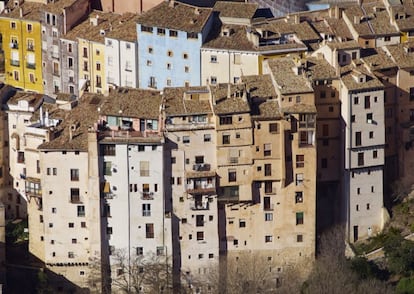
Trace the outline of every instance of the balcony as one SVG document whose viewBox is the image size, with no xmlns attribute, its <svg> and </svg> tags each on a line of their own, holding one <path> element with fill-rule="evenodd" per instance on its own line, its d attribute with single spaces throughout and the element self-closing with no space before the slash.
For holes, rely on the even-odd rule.
<svg viewBox="0 0 414 294">
<path fill-rule="evenodd" d="M 209 205 L 208 198 L 204 198 L 206 199 L 200 200 L 201 199 L 195 200 L 190 205 L 190 209 L 193 210 L 209 210 Z"/>
<path fill-rule="evenodd" d="M 209 164 L 203 163 L 201 164 L 194 164 L 193 167 L 193 171 L 210 171 L 211 165 Z"/>
<path fill-rule="evenodd" d="M 26 178 L 25 187 L 25 192 L 28 196 L 33 197 L 40 197 L 42 196 L 42 192 L 40 183 L 40 179 L 28 177 Z"/>
<path fill-rule="evenodd" d="M 20 65 L 20 61 L 18 60 L 10 60 L 10 65 L 13 66 L 19 67 Z"/>
<path fill-rule="evenodd" d="M 26 65 L 27 68 L 30 69 L 36 69 L 36 64 L 35 63 L 31 63 L 27 62 Z"/>
<path fill-rule="evenodd" d="M 188 181 L 186 187 L 186 189 L 187 193 L 194 194 L 207 194 L 211 195 L 216 193 L 215 178 L 215 172 L 194 172 L 192 173 L 187 173 L 187 177 Z"/>
<path fill-rule="evenodd" d="M 264 211 L 273 211 L 274 209 L 274 204 L 266 204 L 265 202 L 264 207 Z"/>
<path fill-rule="evenodd" d="M 157 132 L 145 132 L 129 130 L 107 130 L 103 131 L 99 131 L 99 139 L 107 138 L 118 139 L 125 139 L 136 138 L 143 137 L 141 138 L 152 137 L 160 137 L 160 134 Z"/>
<path fill-rule="evenodd" d="M 152 192 L 142 192 L 142 194 L 141 199 L 144 200 L 153 200 L 154 198 L 154 193 Z"/>
</svg>

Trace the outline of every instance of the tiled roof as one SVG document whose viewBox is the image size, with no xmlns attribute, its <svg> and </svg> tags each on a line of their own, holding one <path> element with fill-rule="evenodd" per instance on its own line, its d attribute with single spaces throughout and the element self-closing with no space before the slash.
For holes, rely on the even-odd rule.
<svg viewBox="0 0 414 294">
<path fill-rule="evenodd" d="M 197 7 L 171 0 L 161 2 L 161 3 L 148 11 L 143 13 L 138 19 L 137 22 L 143 25 L 148 26 L 172 29 L 189 32 L 201 32 L 212 12 L 212 8 L 203 8 Z"/>
<path fill-rule="evenodd" d="M 16 92 L 13 97 L 12 97 L 8 100 L 7 104 L 11 104 L 16 105 L 21 101 L 23 100 L 28 102 L 31 107 L 35 106 L 36 105 L 42 100 L 43 100 L 43 94 L 35 94 L 27 92 L 22 92 Z"/>
<path fill-rule="evenodd" d="M 294 68 L 297 66 L 294 61 L 291 57 L 283 57 L 285 58 L 271 59 L 267 61 L 272 73 L 274 79 L 281 94 L 285 95 L 297 93 L 303 93 L 314 92 L 308 81 L 303 75 L 299 75 L 294 72 Z"/>
<path fill-rule="evenodd" d="M 360 48 L 360 46 L 357 41 L 355 41 L 351 40 L 353 41 L 337 42 L 328 42 L 326 43 L 329 48 L 334 49 L 340 50 L 355 49 Z"/>
<path fill-rule="evenodd" d="M 243 76 L 242 78 L 242 82 L 246 84 L 246 88 L 250 95 L 250 98 L 263 98 L 267 99 L 271 98 L 275 98 L 278 96 L 277 95 L 274 88 L 272 83 L 271 76 L 267 74 L 265 75 L 259 75 Z"/>
<path fill-rule="evenodd" d="M 363 57 L 362 59 L 365 64 L 373 71 L 378 70 L 395 67 L 398 65 L 392 61 L 391 57 L 386 54 L 382 49 L 378 48 L 375 49 L 371 49 L 374 51 L 371 55 Z"/>
<path fill-rule="evenodd" d="M 69 7 L 76 2 L 78 1 L 76 0 L 55 0 L 54 2 L 50 2 L 46 5 L 45 6 L 44 11 L 50 12 L 55 14 L 62 13 L 62 9 Z"/>
<path fill-rule="evenodd" d="M 205 93 L 209 92 L 207 87 L 181 87 L 179 88 L 165 88 L 163 92 L 165 111 L 168 116 L 174 116 L 194 114 L 199 114 L 212 113 L 212 111 L 209 100 L 191 100 L 185 98 L 185 93 L 195 93 L 200 92 Z"/>
<path fill-rule="evenodd" d="M 334 18 L 327 18 L 326 21 L 327 22 L 334 32 L 335 37 L 338 39 L 345 40 L 349 40 L 353 39 L 353 37 L 348 27 L 345 22 L 342 18 L 338 19 Z"/>
<path fill-rule="evenodd" d="M 211 86 L 211 90 L 215 104 L 213 102 L 214 111 L 216 114 L 220 114 L 241 113 L 250 112 L 250 107 L 248 101 L 243 97 L 237 97 L 236 93 L 243 93 L 245 90 L 245 84 L 219 84 L 217 85 Z"/>
<path fill-rule="evenodd" d="M 66 112 L 63 120 L 56 128 L 55 134 L 58 134 L 55 138 L 48 142 L 41 144 L 38 148 L 42 150 L 71 150 L 86 151 L 88 146 L 88 142 L 87 138 L 88 128 L 94 125 L 98 120 L 99 115 L 98 110 L 99 104 L 91 103 L 96 96 L 103 97 L 102 95 L 87 93 L 80 98 L 78 106 L 69 111 Z M 70 134 L 69 130 L 72 124 L 77 124 L 78 126 L 76 130 L 72 131 L 72 139 L 70 139 Z"/>
<path fill-rule="evenodd" d="M 124 22 L 116 26 L 115 27 L 114 25 L 112 30 L 106 33 L 106 37 L 131 42 L 136 42 L 137 40 L 137 36 L 136 23 L 139 15 L 135 15 L 137 16 L 132 17 Z"/>
<path fill-rule="evenodd" d="M 9 1 L 7 5 L 5 6 L 10 10 L 7 14 L 5 9 L 0 15 L 2 17 L 17 19 L 23 19 L 33 21 L 40 21 L 41 19 L 41 12 L 45 7 L 46 5 L 41 3 L 31 2 L 25 2 L 18 7 L 15 7 L 13 1 Z M 20 11 L 22 11 L 22 17 L 20 17 Z"/>
<path fill-rule="evenodd" d="M 227 36 L 221 35 L 221 29 L 220 24 L 214 26 L 213 30 L 210 33 L 207 40 L 202 47 L 204 48 L 225 49 L 245 51 L 256 51 L 257 49 L 252 42 L 249 41 L 247 37 L 247 27 L 239 25 L 226 25 L 226 27 L 231 33 Z"/>
<path fill-rule="evenodd" d="M 161 101 L 161 96 L 159 92 L 148 90 L 128 89 L 128 91 L 123 91 L 111 93 L 108 97 L 100 94 L 87 93 L 82 96 L 79 100 L 78 106 L 69 111 L 65 112 L 62 121 L 57 127 L 55 133 L 58 134 L 54 139 L 39 146 L 39 149 L 52 150 L 75 150 L 86 151 L 88 142 L 87 137 L 89 127 L 93 126 L 98 120 L 100 115 L 114 115 L 130 117 L 151 118 L 158 118 Z M 69 129 L 73 123 L 79 126 L 72 133 L 72 139 L 70 139 L 70 134 Z M 62 112 L 58 112 L 61 119 Z"/>
<path fill-rule="evenodd" d="M 147 119 L 158 119 L 162 97 L 159 91 L 149 90 L 126 88 L 120 88 L 109 93 L 109 99 L 104 99 L 98 97 L 95 99 L 102 99 L 102 103 L 100 107 L 100 113 L 106 115 L 111 115 L 133 117 Z"/>
<path fill-rule="evenodd" d="M 388 13 L 383 6 L 378 1 L 373 3 L 364 3 L 362 7 L 356 5 L 345 9 L 344 13 L 346 14 L 353 26 L 357 33 L 361 36 L 368 36 L 389 35 L 398 34 L 398 30 L 393 26 L 391 25 L 390 20 Z M 354 23 L 354 18 L 358 19 L 358 23 Z M 379 9 L 380 6 L 384 9 L 375 11 L 375 9 Z"/>
<path fill-rule="evenodd" d="M 323 58 L 311 57 L 307 57 L 306 60 L 306 73 L 309 79 L 314 80 L 328 80 L 336 78 L 340 78 L 338 77 L 337 77 L 335 69 Z"/>
<path fill-rule="evenodd" d="M 294 105 L 287 107 L 282 108 L 281 111 L 283 113 L 315 113 L 317 112 L 316 107 L 315 105 L 301 104 L 294 104 Z"/>
<path fill-rule="evenodd" d="M 395 63 L 401 68 L 410 68 L 414 67 L 414 41 L 405 43 L 402 44 L 386 46 L 385 50 L 389 52 L 389 54 Z"/>
<path fill-rule="evenodd" d="M 125 21 L 132 19 L 135 15 L 129 13 L 122 15 L 111 13 L 107 13 L 95 10 L 90 13 L 89 18 L 84 21 L 80 24 L 76 26 L 72 29 L 66 34 L 65 39 L 74 40 L 80 38 L 95 42 L 104 43 L 104 39 L 107 33 L 111 30 L 117 29 L 120 25 L 121 27 Z M 97 25 L 92 24 L 91 19 L 97 19 Z M 103 30 L 105 33 L 101 34 Z"/>
<path fill-rule="evenodd" d="M 410 1 L 404 1 L 402 5 L 400 1 L 399 0 L 397 5 L 393 5 L 391 10 L 393 14 L 393 15 L 390 16 L 395 18 L 394 19 L 398 27 L 401 31 L 405 31 L 410 30 L 414 28 L 414 4 Z M 402 18 L 396 17 L 397 13 L 398 14 L 405 16 Z"/>
<path fill-rule="evenodd" d="M 357 64 L 353 64 L 345 66 L 341 68 L 341 79 L 344 84 L 349 91 L 361 90 L 375 88 L 382 88 L 383 84 L 373 75 L 367 70 L 362 62 L 357 62 Z M 361 82 L 357 81 L 355 77 L 359 75 L 359 74 L 363 74 L 367 77 L 365 82 Z"/>
<path fill-rule="evenodd" d="M 225 1 L 217 1 L 213 9 L 215 11 L 219 11 L 219 17 L 236 18 L 241 18 L 252 19 L 258 7 L 258 4 L 254 3 L 239 2 Z"/>
</svg>

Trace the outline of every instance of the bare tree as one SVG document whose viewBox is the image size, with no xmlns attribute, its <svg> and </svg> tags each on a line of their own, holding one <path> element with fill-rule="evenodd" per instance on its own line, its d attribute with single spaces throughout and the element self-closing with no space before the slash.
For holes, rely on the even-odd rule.
<svg viewBox="0 0 414 294">
<path fill-rule="evenodd" d="M 103 286 L 101 291 L 104 293 L 126 293 L 130 294 L 139 293 L 157 294 L 162 293 L 172 293 L 172 268 L 170 260 L 167 256 L 154 254 L 140 255 L 129 257 L 124 250 L 118 250 L 111 255 L 111 267 L 106 266 L 107 272 L 105 272 L 105 265 L 102 265 L 99 260 L 94 261 L 92 267 L 90 280 L 92 284 L 98 285 L 97 280 L 102 279 Z M 99 270 L 102 266 L 103 270 Z"/>
<path fill-rule="evenodd" d="M 211 271 L 205 284 L 209 287 L 210 293 L 220 293 L 233 294 L 244 293 L 248 294 L 265 293 L 297 293 L 300 288 L 300 275 L 295 267 L 284 267 L 283 270 L 277 266 L 276 262 L 272 259 L 263 254 L 248 252 L 241 253 L 236 257 L 221 261 L 218 271 Z"/>
</svg>

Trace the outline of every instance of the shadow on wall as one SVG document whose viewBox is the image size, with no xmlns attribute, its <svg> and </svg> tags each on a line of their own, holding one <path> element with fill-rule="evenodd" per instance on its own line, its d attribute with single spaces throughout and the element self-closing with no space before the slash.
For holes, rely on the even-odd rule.
<svg viewBox="0 0 414 294">
<path fill-rule="evenodd" d="M 6 283 L 3 288 L 4 293 L 25 293 L 29 294 L 44 293 L 90 293 L 90 289 L 83 289 L 74 284 L 61 275 L 54 273 L 49 270 L 44 268 L 44 263 L 28 252 L 28 242 L 21 242 L 17 244 L 10 244 L 7 248 L 6 279 Z"/>
</svg>

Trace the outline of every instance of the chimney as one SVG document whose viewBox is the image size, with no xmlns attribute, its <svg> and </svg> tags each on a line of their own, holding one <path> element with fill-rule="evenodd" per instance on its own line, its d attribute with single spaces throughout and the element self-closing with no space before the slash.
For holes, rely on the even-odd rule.
<svg viewBox="0 0 414 294">
<path fill-rule="evenodd" d="M 20 18 L 23 18 L 23 9 L 21 6 L 19 9 Z"/>
</svg>

